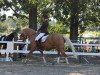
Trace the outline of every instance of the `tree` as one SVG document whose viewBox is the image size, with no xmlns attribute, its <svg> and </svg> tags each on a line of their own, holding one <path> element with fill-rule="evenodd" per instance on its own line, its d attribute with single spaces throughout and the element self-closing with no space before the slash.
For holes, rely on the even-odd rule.
<svg viewBox="0 0 100 75">
<path fill-rule="evenodd" d="M 42 13 L 43 9 L 46 9 L 46 3 L 47 5 L 49 1 L 50 3 L 50 0 L 38 0 L 40 1 L 36 0 L 5 0 L 3 1 L 2 1 L 0 5 L 2 6 L 0 7 L 6 11 L 12 9 L 14 12 L 13 16 L 16 16 L 17 18 L 22 17 L 20 18 L 25 18 L 29 19 L 29 27 L 33 29 L 37 30 L 37 19 L 38 13 L 40 16 L 40 10 Z M 45 7 L 45 8 L 41 8 L 44 7 Z"/>
<path fill-rule="evenodd" d="M 69 25 L 70 27 L 70 36 L 71 40 L 74 40 L 72 39 L 77 40 L 78 32 L 78 26 L 79 22 L 78 24 L 79 19 L 79 15 L 78 17 L 79 13 L 78 9 L 80 8 L 78 8 L 79 4 L 78 5 L 79 0 L 54 0 L 54 7 L 52 8 L 54 8 L 52 13 L 54 17 L 68 27 Z"/>
<path fill-rule="evenodd" d="M 42 13 L 44 13 L 48 14 L 53 17 L 55 18 L 64 25 L 69 28 L 70 28 L 70 38 L 73 40 L 77 40 L 77 38 L 81 32 L 82 34 L 86 29 L 88 27 L 95 26 L 93 27 L 97 26 L 95 25 L 100 26 L 100 0 L 4 0 L 0 1 L 0 8 L 1 8 L 7 11 L 7 10 L 11 9 L 15 12 L 14 13 L 13 15 L 17 17 L 18 19 L 18 17 L 22 17 L 22 18 L 24 17 L 28 19 L 29 19 L 29 27 L 32 28 L 36 30 L 37 29 L 37 25 L 36 24 L 41 21 L 40 20 Z M 5 16 L 4 16 L 0 19 L 4 20 Z"/>
<path fill-rule="evenodd" d="M 94 27 L 97 25 L 98 27 L 100 20 L 99 21 L 100 16 L 99 18 L 100 14 L 100 8 L 99 3 L 100 5 L 100 0 L 54 0 L 52 5 L 53 9 L 52 10 L 52 14 L 54 17 L 55 18 L 59 21 L 61 22 L 68 27 L 69 25 L 70 27 L 70 38 L 73 40 L 77 40 L 77 37 L 80 35 L 78 34 L 82 34 L 87 28 L 93 26 L 91 27 L 95 26 Z"/>
<path fill-rule="evenodd" d="M 62 25 L 62 23 L 61 22 L 57 22 L 57 23 L 49 27 L 49 33 L 52 34 L 53 33 L 57 33 L 66 34 L 68 30 L 65 29 L 67 29 L 66 26 Z"/>
<path fill-rule="evenodd" d="M 4 22 L 0 22 L 0 32 L 3 33 L 7 33 L 11 31 L 9 30 L 11 27 L 8 23 Z"/>
<path fill-rule="evenodd" d="M 71 16 L 70 21 L 71 19 L 70 24 L 70 39 L 73 40 L 77 40 L 78 35 L 78 31 L 79 21 L 79 0 L 70 0 L 71 6 Z"/>
<path fill-rule="evenodd" d="M 21 28 L 21 29 L 25 27 L 28 27 L 28 23 L 29 23 L 27 19 L 25 18 L 17 18 L 19 19 L 15 19 L 16 27 L 17 28 Z"/>
<path fill-rule="evenodd" d="M 36 5 L 34 3 L 35 0 L 4 0 L 4 1 L 1 1 L 1 4 L 0 5 L 1 7 L 0 8 L 2 8 L 4 11 L 7 11 L 10 10 L 10 9 L 14 11 L 14 13 L 13 16 L 16 16 L 17 18 L 26 18 L 29 19 L 29 27 L 32 28 L 36 30 L 37 27 L 37 10 L 36 10 L 37 8 Z M 1 19 L 4 19 L 4 18 L 1 18 Z M 29 13 L 29 16 L 28 16 Z M 5 17 L 6 18 L 6 17 Z"/>
</svg>

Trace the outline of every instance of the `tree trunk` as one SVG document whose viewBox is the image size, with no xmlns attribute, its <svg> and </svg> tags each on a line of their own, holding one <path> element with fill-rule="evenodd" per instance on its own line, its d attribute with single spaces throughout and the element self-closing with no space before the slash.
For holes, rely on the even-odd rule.
<svg viewBox="0 0 100 75">
<path fill-rule="evenodd" d="M 35 5 L 33 6 L 32 6 L 29 12 L 29 28 L 33 28 L 31 29 L 37 30 L 37 6 Z"/>
<path fill-rule="evenodd" d="M 70 28 L 70 39 L 75 42 L 77 41 L 78 37 L 78 32 L 79 18 L 79 10 L 78 12 L 79 8 L 78 10 L 78 4 L 79 0 L 71 0 L 71 15 Z"/>
</svg>

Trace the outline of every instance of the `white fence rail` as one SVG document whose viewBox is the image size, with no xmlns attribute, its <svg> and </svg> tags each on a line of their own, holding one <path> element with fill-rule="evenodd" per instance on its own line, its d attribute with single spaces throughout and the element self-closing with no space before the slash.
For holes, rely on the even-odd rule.
<svg viewBox="0 0 100 75">
<path fill-rule="evenodd" d="M 0 49 L 1 54 L 2 53 L 6 53 L 6 57 L 5 61 L 11 61 L 9 57 L 9 53 L 28 53 L 28 51 L 26 50 L 22 50 L 24 51 L 20 50 L 14 50 L 14 44 L 27 44 L 25 46 L 26 48 L 24 49 L 27 49 L 28 45 L 30 42 L 26 41 L 27 42 L 23 42 L 19 41 L 21 42 L 17 41 L 0 41 L 0 43 L 7 43 L 7 47 L 5 51 L 5 49 Z"/>
<path fill-rule="evenodd" d="M 73 43 L 73 45 L 80 46 L 100 46 L 100 44 L 85 44 Z"/>
<path fill-rule="evenodd" d="M 26 41 L 26 42 L 12 41 L 0 41 L 0 43 L 7 43 L 7 49 L 5 50 L 1 49 L 0 52 L 6 53 L 6 61 L 10 61 L 9 58 L 9 53 L 29 53 L 29 51 L 27 51 L 27 47 L 30 42 Z M 26 49 L 24 50 L 14 50 L 14 46 L 15 42 L 17 44 L 26 44 Z M 100 56 L 100 53 L 93 53 L 79 52 L 75 52 L 76 55 L 85 55 L 96 56 Z M 100 44 L 85 44 L 73 43 L 73 45 L 80 46 L 85 46 L 83 45 L 88 46 L 100 46 Z M 51 51 L 44 51 L 44 54 L 57 54 L 57 52 Z M 74 53 L 72 52 L 66 52 L 67 55 L 74 55 Z M 35 51 L 32 53 L 41 53 L 39 51 Z"/>
</svg>

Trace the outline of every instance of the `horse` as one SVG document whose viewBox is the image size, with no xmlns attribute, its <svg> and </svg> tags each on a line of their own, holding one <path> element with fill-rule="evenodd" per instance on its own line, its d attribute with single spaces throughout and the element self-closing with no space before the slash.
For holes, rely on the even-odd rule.
<svg viewBox="0 0 100 75">
<path fill-rule="evenodd" d="M 13 32 L 8 35 L 9 36 L 4 35 L 0 37 L 0 41 L 12 41 L 15 35 L 15 32 Z M 0 43 L 0 49 L 6 49 L 7 47 L 7 43 Z"/>
<path fill-rule="evenodd" d="M 72 43 L 69 38 L 64 36 L 61 34 L 55 34 L 57 33 L 53 34 L 48 35 L 48 36 L 46 40 L 46 41 L 41 43 L 41 49 L 39 51 L 41 52 L 44 62 L 45 63 L 46 63 L 46 59 L 45 61 L 43 51 L 45 50 L 52 49 L 56 49 L 58 53 L 58 59 L 59 61 L 59 57 L 63 56 L 64 57 L 66 58 L 67 56 L 65 53 L 64 47 L 65 45 L 64 46 L 65 43 L 69 45 L 72 50 L 74 54 L 75 58 L 77 58 L 76 54 L 75 53 L 75 49 L 73 45 L 72 44 Z M 37 43 L 36 43 L 35 39 L 38 33 L 34 30 L 30 28 L 26 28 L 22 30 L 21 29 L 20 35 L 20 39 L 24 41 L 28 38 L 30 42 L 29 47 L 30 49 L 28 50 L 30 50 L 27 56 L 27 58 L 31 56 L 29 55 L 32 55 L 33 51 L 35 51 L 38 47 Z"/>
</svg>

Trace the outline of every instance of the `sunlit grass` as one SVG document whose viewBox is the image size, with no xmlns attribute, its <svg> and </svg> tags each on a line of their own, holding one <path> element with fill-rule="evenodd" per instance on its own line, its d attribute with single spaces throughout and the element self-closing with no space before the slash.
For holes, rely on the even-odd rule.
<svg viewBox="0 0 100 75">
<path fill-rule="evenodd" d="M 86 31 L 82 34 L 93 34 L 95 36 L 100 36 L 100 31 Z"/>
</svg>

